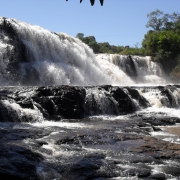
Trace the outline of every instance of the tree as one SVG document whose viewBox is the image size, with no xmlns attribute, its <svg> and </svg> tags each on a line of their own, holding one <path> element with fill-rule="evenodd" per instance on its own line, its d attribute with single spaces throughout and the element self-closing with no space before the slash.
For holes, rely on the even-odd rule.
<svg viewBox="0 0 180 180">
<path fill-rule="evenodd" d="M 150 19 L 149 20 L 146 25 L 147 28 L 151 27 L 153 30 L 157 31 L 165 29 L 167 30 L 171 30 L 175 28 L 177 23 L 180 19 L 180 14 L 175 12 L 171 14 L 164 14 L 164 12 L 157 9 L 156 11 L 153 11 L 146 16 Z"/>
<path fill-rule="evenodd" d="M 94 54 L 95 53 L 99 53 L 99 46 L 97 42 L 96 41 L 95 37 L 93 36 L 89 36 L 85 37 L 81 35 L 83 34 L 84 35 L 83 33 L 79 33 L 78 33 L 78 37 L 79 37 L 79 34 L 80 34 L 81 39 L 80 37 L 79 39 L 83 40 L 81 41 L 83 42 L 93 49 Z"/>
<path fill-rule="evenodd" d="M 91 48 L 92 48 L 94 53 L 108 53 L 115 54 L 113 53 L 119 54 L 122 50 L 123 52 L 124 47 L 122 46 L 117 46 L 111 45 L 107 42 L 100 43 L 96 42 L 96 38 L 94 36 L 90 36 L 84 37 L 84 34 L 83 33 L 79 33 L 75 36 L 78 38 L 83 42 L 89 46 Z"/>
<path fill-rule="evenodd" d="M 99 53 L 99 50 L 100 48 L 97 42 L 95 41 L 91 41 L 89 44 L 89 45 L 93 50 L 94 53 Z"/>
<path fill-rule="evenodd" d="M 154 11 L 147 15 L 147 16 L 149 19 L 148 23 L 146 25 L 147 28 L 151 27 L 152 28 L 155 30 L 160 30 L 163 24 L 163 20 L 162 17 L 164 13 L 161 11 L 157 9 L 158 10 Z"/>
<path fill-rule="evenodd" d="M 85 38 L 84 37 L 84 34 L 82 33 L 78 33 L 76 36 L 76 38 L 81 39 Z"/>
<path fill-rule="evenodd" d="M 155 60 L 161 63 L 164 69 L 167 74 L 171 74 L 171 73 L 175 67 L 176 70 L 174 74 L 178 74 L 177 72 L 180 68 L 177 68 L 176 67 L 178 64 L 178 60 L 177 62 L 180 52 L 180 17 L 179 13 L 168 14 L 164 14 L 161 10 L 157 10 L 152 12 L 148 15 L 149 20 L 146 26 L 149 27 L 153 28 L 153 30 L 148 31 L 146 35 L 145 35 L 142 43 L 142 47 L 146 50 L 147 55 L 149 55 L 153 56 Z"/>
</svg>

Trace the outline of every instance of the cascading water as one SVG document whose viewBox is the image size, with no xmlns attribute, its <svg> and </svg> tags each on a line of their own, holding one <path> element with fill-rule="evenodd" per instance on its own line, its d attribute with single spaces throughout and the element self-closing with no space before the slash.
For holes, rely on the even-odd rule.
<svg viewBox="0 0 180 180">
<path fill-rule="evenodd" d="M 134 82 L 130 82 L 130 81 L 127 83 L 136 84 L 164 84 L 166 83 L 165 76 L 165 75 L 162 69 L 159 64 L 156 63 L 151 60 L 151 57 L 147 56 L 148 57 L 132 56 L 119 55 L 107 54 L 100 54 L 96 57 L 100 60 L 104 61 L 103 64 L 107 63 L 110 69 L 110 67 L 109 62 L 117 66 L 120 72 L 121 70 L 122 72 L 118 74 L 121 74 L 122 80 L 123 78 L 125 83 L 127 81 L 127 77 L 131 78 Z M 123 80 L 121 81 L 123 85 Z M 126 75 L 126 79 L 125 77 Z"/>
<path fill-rule="evenodd" d="M 79 40 L 62 33 L 53 33 L 38 26 L 34 26 L 12 19 L 0 18 L 0 136 L 0 179 L 43 180 L 61 179 L 76 180 L 132 179 L 175 179 L 180 176 L 180 142 L 179 137 L 171 133 L 167 133 L 165 129 L 180 122 L 179 110 L 180 106 L 180 85 L 166 85 L 165 76 L 160 66 L 148 57 L 114 55 L 110 54 L 101 54 L 95 55 L 90 48 Z"/>
<path fill-rule="evenodd" d="M 24 59 L 15 59 L 17 67 L 17 69 L 13 69 L 11 73 L 19 75 L 15 83 L 31 85 L 37 84 L 42 85 L 69 84 L 73 85 L 102 84 L 107 84 L 110 80 L 104 73 L 98 62 L 95 61 L 95 57 L 91 50 L 84 44 L 79 40 L 62 33 L 52 33 L 37 26 L 34 26 L 11 19 L 5 19 L 1 18 L 1 34 L 3 37 L 1 43 L 1 57 L 8 52 L 5 50 L 9 47 L 11 55 L 20 43 L 24 45 L 25 49 L 24 55 Z M 9 45 L 7 42 L 12 42 L 5 34 L 6 26 L 12 30 L 20 42 L 14 42 L 14 47 Z M 3 70 L 3 74 L 5 74 L 5 80 L 0 82 L 7 81 L 8 73 L 10 73 L 6 70 L 11 60 L 9 56 L 2 62 L 4 63 Z M 13 82 L 7 82 L 7 85 L 10 84 Z"/>
<path fill-rule="evenodd" d="M 1 72 L 1 76 L 0 81 L 2 85 L 100 85 L 104 84 L 119 85 L 126 85 L 138 83 L 163 83 L 162 77 L 163 73 L 159 66 L 146 58 L 134 57 L 130 60 L 128 56 L 112 55 L 99 55 L 95 56 L 90 48 L 79 40 L 62 33 L 53 33 L 38 26 L 33 26 L 29 24 L 12 19 L 0 18 L 1 36 L 0 44 Z"/>
</svg>

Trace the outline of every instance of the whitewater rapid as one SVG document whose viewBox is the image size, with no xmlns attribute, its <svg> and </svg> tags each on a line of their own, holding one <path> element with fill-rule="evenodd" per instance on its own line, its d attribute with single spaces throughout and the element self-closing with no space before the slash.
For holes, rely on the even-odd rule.
<svg viewBox="0 0 180 180">
<path fill-rule="evenodd" d="M 28 24 L 14 19 L 0 18 L 0 28 L 1 26 L 0 35 L 0 81 L 1 85 L 101 85 L 105 84 L 114 85 L 130 85 L 143 83 L 154 84 L 161 84 L 165 82 L 160 66 L 146 58 L 140 57 L 133 57 L 131 59 L 127 56 L 103 54 L 95 55 L 92 50 L 88 46 L 78 39 L 70 36 L 64 33 L 54 33 L 37 26 Z"/>
</svg>

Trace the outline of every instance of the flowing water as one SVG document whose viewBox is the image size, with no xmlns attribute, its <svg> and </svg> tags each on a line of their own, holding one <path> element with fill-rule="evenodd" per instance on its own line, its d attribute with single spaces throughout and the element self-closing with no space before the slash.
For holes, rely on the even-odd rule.
<svg viewBox="0 0 180 180">
<path fill-rule="evenodd" d="M 94 54 L 92 50 L 78 39 L 63 33 L 56 33 L 14 19 L 0 18 L 0 134 L 1 138 L 0 143 L 0 179 L 29 179 L 56 180 L 61 179 L 76 180 L 133 179 L 178 179 L 180 175 L 180 145 L 179 131 L 180 115 L 179 111 L 180 105 L 180 86 L 171 84 L 167 79 L 160 65 L 152 61 L 150 57 L 131 56 L 107 54 Z"/>
<path fill-rule="evenodd" d="M 10 19 L 0 18 L 1 30 L 0 48 L 1 66 L 1 76 L 0 83 L 6 85 L 66 85 L 64 84 L 73 85 L 100 85 L 104 84 L 119 85 L 126 85 L 139 83 L 160 84 L 165 83 L 164 76 L 162 71 L 159 65 L 151 61 L 149 57 L 142 57 L 134 56 L 132 59 L 127 56 L 102 54 L 98 55 L 95 55 L 90 48 L 79 40 L 63 33 L 53 33 L 38 26 L 33 26 L 23 22 L 18 21 L 14 19 Z M 13 56 L 16 52 L 17 56 Z"/>
</svg>

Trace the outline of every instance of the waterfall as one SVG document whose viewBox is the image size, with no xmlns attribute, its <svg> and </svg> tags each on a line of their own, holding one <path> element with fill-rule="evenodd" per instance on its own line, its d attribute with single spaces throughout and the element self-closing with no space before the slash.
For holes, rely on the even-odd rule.
<svg viewBox="0 0 180 180">
<path fill-rule="evenodd" d="M 95 55 L 89 47 L 78 39 L 63 33 L 54 33 L 37 26 L 31 25 L 14 19 L 0 18 L 0 81 L 1 85 L 100 85 L 104 84 L 117 85 L 126 85 L 140 83 L 162 83 L 162 71 L 159 66 L 146 58 L 133 57 L 132 59 L 127 56 L 113 55 Z"/>
<path fill-rule="evenodd" d="M 106 84 L 112 80 L 108 77 L 105 73 L 96 60 L 95 56 L 90 48 L 79 40 L 75 38 L 69 36 L 63 33 L 53 33 L 38 26 L 35 26 L 12 19 L 5 19 L 1 18 L 0 22 L 1 26 L 1 36 L 4 36 L 1 39 L 1 44 L 0 48 L 3 61 L 1 59 L 1 63 L 3 78 L 0 83 L 6 84 L 3 82 L 8 81 L 6 85 L 13 83 L 12 79 L 15 81 L 14 84 L 25 85 L 44 85 L 69 84 L 73 85 L 96 84 Z M 10 54 L 14 54 L 20 46 L 24 46 L 24 57 L 14 57 L 6 56 L 4 60 L 4 58 L 7 48 L 9 48 Z M 8 27 L 14 34 L 9 35 L 6 27 Z M 13 69 L 11 65 L 13 62 L 17 66 Z M 11 68 L 10 72 L 6 70 Z M 16 78 L 14 76 L 15 74 Z"/>
<path fill-rule="evenodd" d="M 46 180 L 53 179 L 67 179 L 71 180 L 78 179 L 135 179 L 139 178 L 152 179 L 174 179 L 180 177 L 180 167 L 179 163 L 180 151 L 179 127 L 180 119 L 179 111 L 180 105 L 180 85 L 166 85 L 165 76 L 160 65 L 154 62 L 148 57 L 131 56 L 107 54 L 94 54 L 90 48 L 79 40 L 63 33 L 53 33 L 38 26 L 34 26 L 14 19 L 0 18 L 0 153 L 0 179 L 10 179 L 33 180 L 42 179 Z M 173 126 L 178 129 L 175 133 L 172 127 L 171 134 L 166 132 L 162 126 Z"/>
<path fill-rule="evenodd" d="M 165 78 L 164 80 L 165 75 L 161 67 L 158 63 L 153 62 L 149 56 L 144 57 L 136 56 L 119 55 L 115 54 L 101 54 L 97 55 L 97 57 L 98 59 L 103 60 L 107 63 L 111 63 L 118 67 L 119 71 L 121 71 L 121 76 L 124 81 L 127 81 L 128 77 L 132 80 L 131 84 L 136 84 L 134 83 L 141 84 L 165 84 L 166 82 Z M 129 80 L 127 84 L 131 82 Z M 126 78 L 123 77 L 126 76 Z"/>
</svg>

